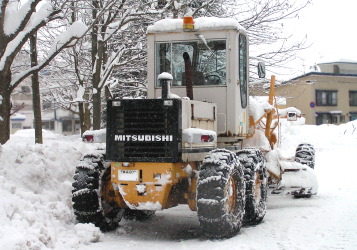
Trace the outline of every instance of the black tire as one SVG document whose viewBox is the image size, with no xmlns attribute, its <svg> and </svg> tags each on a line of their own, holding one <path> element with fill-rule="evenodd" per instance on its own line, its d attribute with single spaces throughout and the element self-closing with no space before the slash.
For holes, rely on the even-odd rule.
<svg viewBox="0 0 357 250">
<path fill-rule="evenodd" d="M 313 145 L 305 143 L 301 144 L 300 143 L 297 147 L 295 155 L 295 161 L 302 164 L 306 165 L 314 169 L 315 161 L 315 150 L 313 146 Z"/>
<path fill-rule="evenodd" d="M 266 162 L 260 150 L 253 148 L 248 148 L 237 152 L 237 157 L 238 155 L 240 161 L 243 166 L 246 186 L 246 193 L 245 214 L 243 220 L 244 224 L 255 225 L 262 221 L 266 213 L 267 208 L 268 186 L 267 175 Z"/>
<path fill-rule="evenodd" d="M 308 191 L 307 193 L 306 190 L 303 188 L 299 190 L 292 193 L 293 196 L 295 196 L 293 197 L 298 199 L 303 198 L 310 198 L 312 196 L 311 192 Z"/>
<path fill-rule="evenodd" d="M 245 201 L 245 187 L 243 171 L 238 159 L 235 154 L 227 150 L 213 150 L 205 159 L 200 169 L 197 190 L 197 212 L 202 232 L 207 236 L 211 238 L 224 238 L 233 236 L 240 230 L 243 221 Z"/>
<path fill-rule="evenodd" d="M 156 211 L 148 210 L 132 210 L 128 208 L 126 210 L 125 208 L 124 217 L 125 219 L 130 220 L 143 221 L 151 219 L 154 215 L 155 215 Z"/>
<path fill-rule="evenodd" d="M 106 182 L 110 181 L 110 169 L 109 164 L 105 162 L 102 155 L 92 155 L 85 155 L 80 163 L 76 168 L 74 178 L 72 196 L 73 207 L 76 218 L 79 223 L 92 223 L 103 231 L 109 231 L 118 227 L 118 224 L 122 217 L 124 212 L 124 209 L 119 208 L 116 203 L 104 200 L 100 193 L 100 185 Z"/>
</svg>

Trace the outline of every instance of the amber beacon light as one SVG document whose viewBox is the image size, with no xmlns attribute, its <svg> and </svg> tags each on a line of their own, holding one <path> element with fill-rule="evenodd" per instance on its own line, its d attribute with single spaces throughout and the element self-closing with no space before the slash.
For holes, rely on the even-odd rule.
<svg viewBox="0 0 357 250">
<path fill-rule="evenodd" d="M 183 29 L 186 30 L 194 30 L 194 21 L 192 16 L 187 16 L 189 17 L 183 17 Z"/>
</svg>

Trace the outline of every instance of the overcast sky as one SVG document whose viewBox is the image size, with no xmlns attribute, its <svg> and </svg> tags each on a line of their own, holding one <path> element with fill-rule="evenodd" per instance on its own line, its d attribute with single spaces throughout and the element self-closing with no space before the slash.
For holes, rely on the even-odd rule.
<svg viewBox="0 0 357 250">
<path fill-rule="evenodd" d="M 310 5 L 300 12 L 299 19 L 295 19 L 289 28 L 293 30 L 295 37 L 302 37 L 306 34 L 309 42 L 312 46 L 300 54 L 301 59 L 294 62 L 294 67 L 298 68 L 303 73 L 305 64 L 305 70 L 310 66 L 320 62 L 343 61 L 352 61 L 357 62 L 357 0 L 312 0 Z"/>
</svg>

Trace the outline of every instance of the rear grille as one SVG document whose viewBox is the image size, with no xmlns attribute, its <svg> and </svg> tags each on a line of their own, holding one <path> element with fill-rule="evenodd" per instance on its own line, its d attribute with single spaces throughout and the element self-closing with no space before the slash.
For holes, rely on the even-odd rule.
<svg viewBox="0 0 357 250">
<path fill-rule="evenodd" d="M 178 162 L 181 158 L 180 146 L 181 140 L 181 116 L 181 104 L 180 100 L 173 100 L 173 106 L 165 106 L 162 99 L 141 99 L 139 100 L 120 100 L 121 106 L 112 106 L 112 101 L 108 101 L 107 142 L 107 159 L 114 161 L 143 162 Z"/>
</svg>

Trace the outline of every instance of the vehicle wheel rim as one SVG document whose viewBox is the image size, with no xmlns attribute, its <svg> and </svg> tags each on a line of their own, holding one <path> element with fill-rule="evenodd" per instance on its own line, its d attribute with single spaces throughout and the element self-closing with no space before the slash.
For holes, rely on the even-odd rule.
<svg viewBox="0 0 357 250">
<path fill-rule="evenodd" d="M 258 203 L 260 202 L 261 196 L 261 184 L 262 184 L 260 179 L 260 175 L 261 174 L 257 173 L 255 181 L 255 190 L 254 194 L 255 202 Z"/>
<path fill-rule="evenodd" d="M 237 193 L 236 184 L 234 180 L 233 176 L 229 179 L 226 192 L 228 197 L 226 205 L 227 206 L 227 210 L 231 213 L 234 213 L 237 203 L 236 196 L 237 198 Z"/>
</svg>

